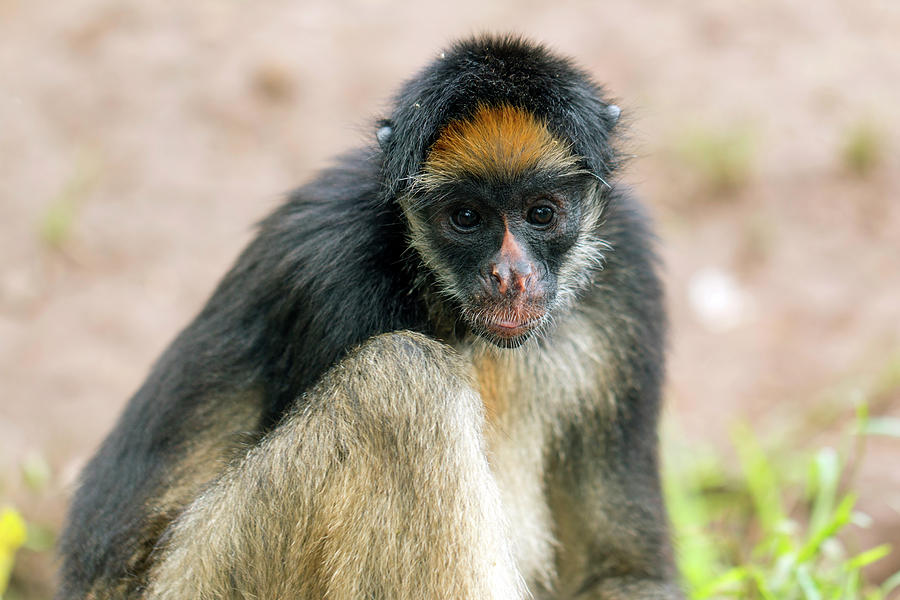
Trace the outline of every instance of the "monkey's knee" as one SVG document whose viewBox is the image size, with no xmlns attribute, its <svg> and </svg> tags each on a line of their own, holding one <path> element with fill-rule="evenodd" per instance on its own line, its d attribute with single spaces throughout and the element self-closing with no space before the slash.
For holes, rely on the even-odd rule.
<svg viewBox="0 0 900 600">
<path fill-rule="evenodd" d="M 449 346 L 418 333 L 403 331 L 376 336 L 365 342 L 338 365 L 327 377 L 332 384 L 338 383 L 353 390 L 355 396 L 374 397 L 389 397 L 397 401 L 412 401 L 417 403 L 427 398 L 431 401 L 474 393 L 472 379 L 464 359 Z"/>
<path fill-rule="evenodd" d="M 369 439 L 375 430 L 413 438 L 412 432 L 443 431 L 448 436 L 457 436 L 464 431 L 479 434 L 483 423 L 483 410 L 466 362 L 456 351 L 444 344 L 417 333 L 403 331 L 374 337 L 363 344 L 328 372 L 309 398 L 313 409 L 327 410 L 335 420 Z"/>
<path fill-rule="evenodd" d="M 410 331 L 399 331 L 373 337 L 362 344 L 350 356 L 350 363 L 361 363 L 368 373 L 393 379 L 397 374 L 403 374 L 410 378 L 421 377 L 427 373 L 433 381 L 441 378 L 454 381 L 458 380 L 462 381 L 467 379 L 463 358 L 449 346 L 422 334 Z"/>
</svg>

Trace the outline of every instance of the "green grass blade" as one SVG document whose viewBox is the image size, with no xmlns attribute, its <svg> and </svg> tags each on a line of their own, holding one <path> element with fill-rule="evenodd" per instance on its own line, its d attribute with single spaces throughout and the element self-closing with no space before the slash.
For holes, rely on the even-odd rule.
<svg viewBox="0 0 900 600">
<path fill-rule="evenodd" d="M 814 537 L 824 528 L 828 526 L 833 511 L 840 476 L 841 466 L 837 453 L 833 448 L 823 448 L 816 455 L 812 464 L 814 492 L 813 506 L 809 524 L 810 538 Z"/>
<path fill-rule="evenodd" d="M 887 556 L 891 553 L 891 548 L 890 544 L 883 544 L 861 553 L 846 562 L 844 567 L 848 570 L 858 570 Z"/>
<path fill-rule="evenodd" d="M 799 567 L 796 571 L 796 578 L 806 600 L 822 600 L 822 596 L 817 585 L 810 575 L 809 570 L 805 567 Z"/>
<path fill-rule="evenodd" d="M 704 600 L 711 597 L 719 597 L 731 587 L 746 581 L 750 575 L 749 571 L 743 567 L 736 567 L 728 571 L 707 583 L 701 588 L 691 595 L 692 600 Z"/>
<path fill-rule="evenodd" d="M 742 469 L 745 475 L 749 491 L 760 522 L 766 536 L 773 532 L 779 523 L 784 519 L 785 513 L 781 504 L 781 497 L 777 478 L 775 470 L 760 446 L 757 439 L 751 430 L 745 426 L 740 426 L 734 430 L 733 438 Z"/>
<path fill-rule="evenodd" d="M 900 571 L 898 571 L 884 581 L 880 589 L 881 593 L 886 597 L 892 592 L 896 589 L 900 589 Z"/>
<path fill-rule="evenodd" d="M 848 494 L 840 503 L 828 522 L 824 526 L 814 533 L 810 539 L 801 550 L 798 556 L 798 562 L 802 563 L 811 559 L 818 551 L 824 541 L 832 536 L 844 526 L 849 523 L 852 517 L 852 511 L 856 501 L 856 496 L 853 494 Z"/>
<path fill-rule="evenodd" d="M 868 435 L 873 435 L 886 436 L 900 438 L 900 418 L 892 417 L 880 417 L 876 418 L 870 418 L 864 427 L 863 432 Z"/>
</svg>

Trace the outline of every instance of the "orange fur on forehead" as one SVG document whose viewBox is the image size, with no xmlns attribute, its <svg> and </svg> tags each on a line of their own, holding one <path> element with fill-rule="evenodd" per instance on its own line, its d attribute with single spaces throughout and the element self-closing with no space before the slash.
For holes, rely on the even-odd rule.
<svg viewBox="0 0 900 600">
<path fill-rule="evenodd" d="M 567 144 L 557 139 L 549 130 L 545 122 L 523 109 L 507 105 L 489 107 L 481 104 L 470 118 L 451 122 L 445 127 L 432 147 L 425 162 L 421 181 L 427 186 L 455 180 L 464 173 L 487 178 L 511 178 L 533 169 L 551 169 L 559 171 L 570 171 L 576 167 L 578 158 L 571 153 Z"/>
</svg>

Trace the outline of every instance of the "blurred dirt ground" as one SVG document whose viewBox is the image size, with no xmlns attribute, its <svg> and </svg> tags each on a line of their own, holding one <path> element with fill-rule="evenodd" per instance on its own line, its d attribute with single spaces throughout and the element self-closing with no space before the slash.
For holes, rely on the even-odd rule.
<svg viewBox="0 0 900 600">
<path fill-rule="evenodd" d="M 572 56 L 604 83 L 624 108 L 635 158 L 624 178 L 649 202 L 658 222 L 669 288 L 672 323 L 667 424 L 690 441 L 727 452 L 730 426 L 748 420 L 763 438 L 781 436 L 798 447 L 825 442 L 851 418 L 856 399 L 868 400 L 875 415 L 900 413 L 900 4 L 894 0 L 849 2 L 819 0 L 737 2 L 640 0 L 627 3 L 458 0 L 451 3 L 365 1 L 312 2 L 215 0 L 184 2 L 0 0 L 0 504 L 11 500 L 33 521 L 57 528 L 75 476 L 159 353 L 196 311 L 249 238 L 255 222 L 337 153 L 369 138 L 394 89 L 454 38 L 481 30 L 522 32 Z M 859 478 L 863 509 L 876 518 L 875 538 L 900 542 L 900 441 L 874 440 Z M 16 473 L 37 455 L 50 462 L 52 480 L 40 494 L 28 490 Z M 46 559 L 24 556 L 38 595 L 47 593 L 50 569 Z"/>
</svg>

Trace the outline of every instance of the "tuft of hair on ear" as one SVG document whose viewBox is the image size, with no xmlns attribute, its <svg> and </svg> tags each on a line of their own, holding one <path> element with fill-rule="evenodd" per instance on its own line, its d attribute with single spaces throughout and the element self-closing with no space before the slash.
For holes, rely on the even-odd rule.
<svg viewBox="0 0 900 600">
<path fill-rule="evenodd" d="M 621 114 L 621 108 L 617 105 L 613 104 L 609 104 L 606 109 L 607 115 L 611 125 L 615 125 L 618 121 Z"/>
<path fill-rule="evenodd" d="M 389 143 L 393 135 L 393 124 L 390 119 L 381 119 L 377 121 L 376 126 L 377 127 L 375 136 L 380 148 L 384 151 L 387 151 Z"/>
</svg>

